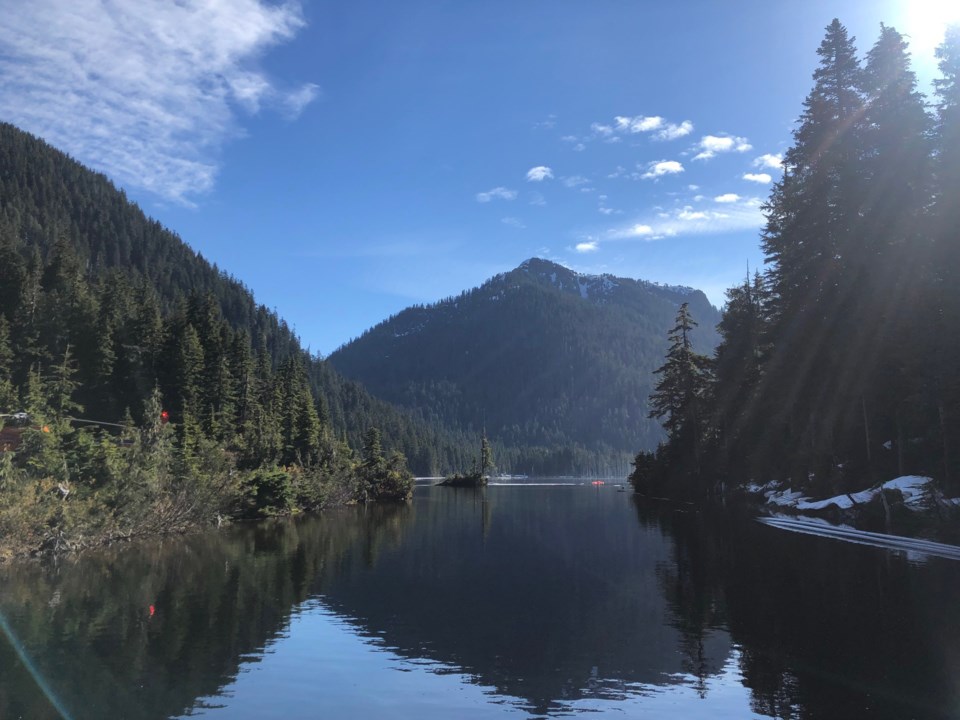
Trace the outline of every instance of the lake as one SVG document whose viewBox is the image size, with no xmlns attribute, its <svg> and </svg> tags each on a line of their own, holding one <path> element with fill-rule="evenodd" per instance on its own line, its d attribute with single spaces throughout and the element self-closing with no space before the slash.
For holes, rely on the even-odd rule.
<svg viewBox="0 0 960 720">
<path fill-rule="evenodd" d="M 645 504 L 609 485 L 529 483 L 479 490 L 419 487 L 409 504 L 345 508 L 310 517 L 238 525 L 218 531 L 118 547 L 52 563 L 0 567 L 0 719 L 207 718 L 502 718 L 589 717 L 646 718 L 960 718 L 960 562 L 917 552 L 904 553 L 791 532 L 730 514 L 700 513 L 665 504 Z"/>
</svg>

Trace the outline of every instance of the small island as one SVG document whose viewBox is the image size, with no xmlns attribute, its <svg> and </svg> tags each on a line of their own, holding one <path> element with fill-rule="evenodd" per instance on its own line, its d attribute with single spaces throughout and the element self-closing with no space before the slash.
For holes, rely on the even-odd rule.
<svg viewBox="0 0 960 720">
<path fill-rule="evenodd" d="M 481 438 L 480 457 L 479 464 L 475 457 L 470 471 L 466 473 L 455 473 L 447 476 L 437 484 L 441 486 L 452 487 L 469 487 L 474 488 L 486 486 L 489 481 L 489 474 L 493 466 L 491 449 L 484 430 Z"/>
</svg>

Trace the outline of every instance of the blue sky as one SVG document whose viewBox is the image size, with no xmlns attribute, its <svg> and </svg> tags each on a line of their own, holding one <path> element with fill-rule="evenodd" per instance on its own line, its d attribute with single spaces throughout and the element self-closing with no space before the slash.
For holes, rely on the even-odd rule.
<svg viewBox="0 0 960 720">
<path fill-rule="evenodd" d="M 493 0 L 479 2 L 431 0 L 271 3 L 260 0 L 130 0 L 0 0 L 0 117 L 37 134 L 115 180 L 140 206 L 253 290 L 258 300 L 279 311 L 312 349 L 325 354 L 379 321 L 413 303 L 432 302 L 471 287 L 536 255 L 583 270 L 700 287 L 719 306 L 725 289 L 763 262 L 759 247 L 760 213 L 816 66 L 816 49 L 831 18 L 840 17 L 866 53 L 884 21 L 911 36 L 917 71 L 925 88 L 936 74 L 932 53 L 952 10 L 937 0 L 807 0 L 800 2 Z"/>
</svg>

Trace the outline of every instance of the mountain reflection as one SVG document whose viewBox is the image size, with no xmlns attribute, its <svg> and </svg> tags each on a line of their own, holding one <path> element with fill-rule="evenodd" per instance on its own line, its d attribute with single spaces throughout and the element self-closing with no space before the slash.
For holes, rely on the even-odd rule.
<svg viewBox="0 0 960 720">
<path fill-rule="evenodd" d="M 941 562 L 919 568 L 896 556 L 797 536 L 750 522 L 644 505 L 607 489 L 498 487 L 476 492 L 439 488 L 421 488 L 412 504 L 344 509 L 317 517 L 244 525 L 214 533 L 121 548 L 55 564 L 0 568 L 0 608 L 9 637 L 0 643 L 0 718 L 56 718 L 58 705 L 72 718 L 164 718 L 231 701 L 229 690 L 244 668 L 267 663 L 299 629 L 295 617 L 315 606 L 342 619 L 349 631 L 388 653 L 436 672 L 460 674 L 496 701 L 537 715 L 563 713 L 584 699 L 618 700 L 681 682 L 706 697 L 701 712 L 709 717 L 711 683 L 732 669 L 749 689 L 753 713 L 783 717 L 859 717 L 939 717 L 956 704 L 960 633 L 952 610 L 959 595 L 957 568 Z M 325 693 L 323 675 L 316 675 L 316 692 Z"/>
<path fill-rule="evenodd" d="M 670 562 L 671 543 L 655 528 L 642 529 L 625 513 L 612 511 L 624 498 L 580 488 L 500 488 L 475 493 L 438 489 L 416 505 L 416 519 L 404 526 L 401 543 L 381 548 L 375 567 L 368 573 L 337 573 L 323 586 L 323 602 L 405 658 L 428 658 L 460 670 L 502 695 L 521 699 L 530 712 L 547 713 L 574 699 L 615 696 L 630 684 L 666 684 L 692 670 L 683 651 L 683 634 L 668 622 L 668 607 L 657 579 L 659 567 Z M 699 669 L 702 676 L 719 673 L 731 649 L 727 634 L 716 628 L 705 634 Z"/>
</svg>

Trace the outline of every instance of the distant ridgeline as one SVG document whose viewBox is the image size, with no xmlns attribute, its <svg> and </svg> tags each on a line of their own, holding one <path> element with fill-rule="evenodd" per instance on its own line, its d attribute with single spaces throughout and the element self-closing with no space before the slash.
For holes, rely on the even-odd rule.
<svg viewBox="0 0 960 720">
<path fill-rule="evenodd" d="M 648 399 L 655 381 L 652 371 L 661 364 L 667 345 L 666 336 L 680 303 L 687 302 L 700 325 L 692 335 L 697 350 L 711 353 L 719 338 L 715 328 L 720 316 L 701 291 L 605 275 L 583 275 L 544 259 L 529 259 L 514 270 L 491 279 L 480 287 L 431 305 L 410 307 L 330 354 L 329 362 L 346 376 L 359 381 L 378 397 L 423 413 L 442 424 L 456 426 L 476 435 L 484 429 L 496 445 L 495 466 L 514 473 L 627 473 L 627 462 L 638 443 L 651 450 L 663 436 L 659 425 L 648 417 Z"/>
<path fill-rule="evenodd" d="M 343 379 L 325 362 L 305 351 L 287 324 L 254 299 L 249 289 L 204 259 L 171 232 L 149 218 L 103 175 L 93 172 L 41 140 L 8 124 L 0 124 L 0 414 L 16 412 L 29 405 L 32 374 L 35 396 L 42 381 L 48 395 L 59 371 L 61 412 L 120 424 L 127 412 L 140 424 L 154 387 L 158 386 L 173 425 L 194 421 L 199 432 L 222 442 L 240 455 L 255 454 L 283 464 L 305 456 L 312 439 L 325 434 L 359 449 L 369 426 L 380 427 L 385 448 L 405 452 L 415 472 L 428 473 L 458 469 L 468 464 L 477 439 L 466 439 L 380 401 L 354 382 Z M 77 403 L 83 411 L 66 409 Z"/>
<path fill-rule="evenodd" d="M 937 52 L 942 76 L 935 80 L 932 107 L 919 92 L 903 35 L 881 24 L 880 35 L 862 63 L 845 28 L 834 19 L 817 53 L 821 60 L 783 165 L 784 174 L 768 201 L 762 240 L 768 271 L 730 290 L 721 326 L 722 341 L 714 358 L 700 357 L 685 344 L 687 318 L 679 312 L 653 403 L 668 430 L 669 443 L 654 455 L 638 454 L 633 480 L 637 488 L 660 494 L 709 495 L 748 481 L 780 480 L 794 490 L 825 498 L 907 474 L 931 475 L 951 494 L 960 488 L 960 28 L 954 26 Z"/>
</svg>

